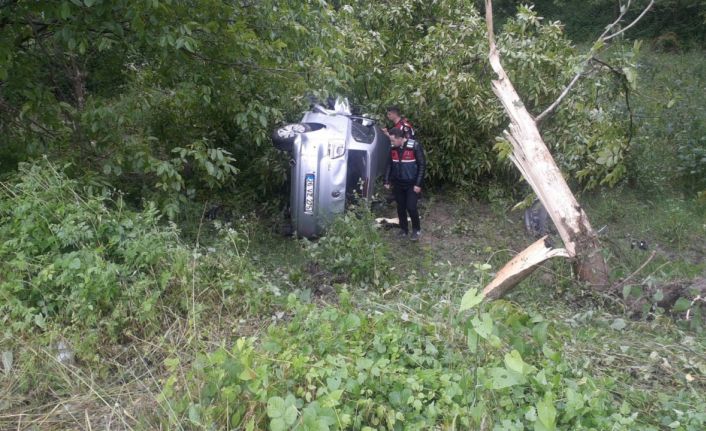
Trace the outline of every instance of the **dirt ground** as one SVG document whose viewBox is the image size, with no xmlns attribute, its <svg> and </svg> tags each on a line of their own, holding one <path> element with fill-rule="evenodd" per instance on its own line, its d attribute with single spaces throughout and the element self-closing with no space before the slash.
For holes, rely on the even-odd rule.
<svg viewBox="0 0 706 431">
<path fill-rule="evenodd" d="M 503 209 L 494 210 L 491 206 L 471 199 L 460 202 L 447 195 L 436 195 L 421 199 L 419 204 L 422 230 L 423 234 L 418 244 L 396 241 L 400 248 L 407 249 L 413 254 L 421 250 L 432 254 L 435 260 L 461 265 L 488 259 L 499 252 L 513 255 L 532 243 L 534 239 L 524 231 L 522 211 L 507 212 Z M 391 202 L 380 213 L 386 217 L 396 217 L 395 203 Z M 393 239 L 394 228 L 388 228 L 389 236 Z"/>
</svg>

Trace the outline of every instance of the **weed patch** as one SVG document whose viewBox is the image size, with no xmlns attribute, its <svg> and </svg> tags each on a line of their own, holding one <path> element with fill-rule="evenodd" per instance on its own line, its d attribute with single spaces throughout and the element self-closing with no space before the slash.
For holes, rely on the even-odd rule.
<svg viewBox="0 0 706 431">
<path fill-rule="evenodd" d="M 344 276 L 351 282 L 378 288 L 382 288 L 387 280 L 391 277 L 387 245 L 383 241 L 377 228 L 372 214 L 368 208 L 364 206 L 336 218 L 327 231 L 326 235 L 317 241 L 307 243 L 307 248 L 310 258 L 322 268 L 335 274 Z"/>
<path fill-rule="evenodd" d="M 153 329 L 158 320 L 154 308 L 160 297 L 185 270 L 187 259 L 185 251 L 178 243 L 178 234 L 175 228 L 158 225 L 159 214 L 153 206 L 148 205 L 145 211 L 139 213 L 126 209 L 119 197 L 114 200 L 82 190 L 75 181 L 69 179 L 48 163 L 22 167 L 18 184 L 3 184 L 0 205 L 0 271 L 4 274 L 0 283 L 0 294 L 3 299 L 3 323 L 11 332 L 44 329 L 51 326 L 100 329 L 114 339 L 126 327 Z"/>
</svg>

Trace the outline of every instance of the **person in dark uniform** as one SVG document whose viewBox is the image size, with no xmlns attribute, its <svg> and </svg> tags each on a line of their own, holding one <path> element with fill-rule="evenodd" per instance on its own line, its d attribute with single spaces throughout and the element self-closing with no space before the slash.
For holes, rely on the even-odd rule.
<svg viewBox="0 0 706 431">
<path fill-rule="evenodd" d="M 422 145 L 413 139 L 407 138 L 404 131 L 398 128 L 392 128 L 389 132 L 391 148 L 384 179 L 384 185 L 387 190 L 392 187 L 397 207 L 397 212 L 401 230 L 399 235 L 406 238 L 409 234 L 407 215 L 412 219 L 412 232 L 409 238 L 413 241 L 419 240 L 421 233 L 420 221 L 417 203 L 422 187 L 426 165 L 426 161 Z"/>
</svg>

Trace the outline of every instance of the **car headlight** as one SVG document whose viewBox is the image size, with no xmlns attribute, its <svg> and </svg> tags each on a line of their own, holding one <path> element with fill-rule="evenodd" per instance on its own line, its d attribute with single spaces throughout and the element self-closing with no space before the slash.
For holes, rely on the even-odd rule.
<svg viewBox="0 0 706 431">
<path fill-rule="evenodd" d="M 343 156 L 345 152 L 345 141 L 341 140 L 330 140 L 328 144 L 328 154 L 331 159 L 339 158 Z"/>
</svg>

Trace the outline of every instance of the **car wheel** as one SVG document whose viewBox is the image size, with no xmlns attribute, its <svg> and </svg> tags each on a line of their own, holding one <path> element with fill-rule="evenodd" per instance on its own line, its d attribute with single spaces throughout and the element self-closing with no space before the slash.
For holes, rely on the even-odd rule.
<svg viewBox="0 0 706 431">
<path fill-rule="evenodd" d="M 274 147 L 283 151 L 291 151 L 294 140 L 298 135 L 313 130 L 308 124 L 302 123 L 293 123 L 284 125 L 276 129 L 272 135 L 272 139 Z"/>
</svg>

